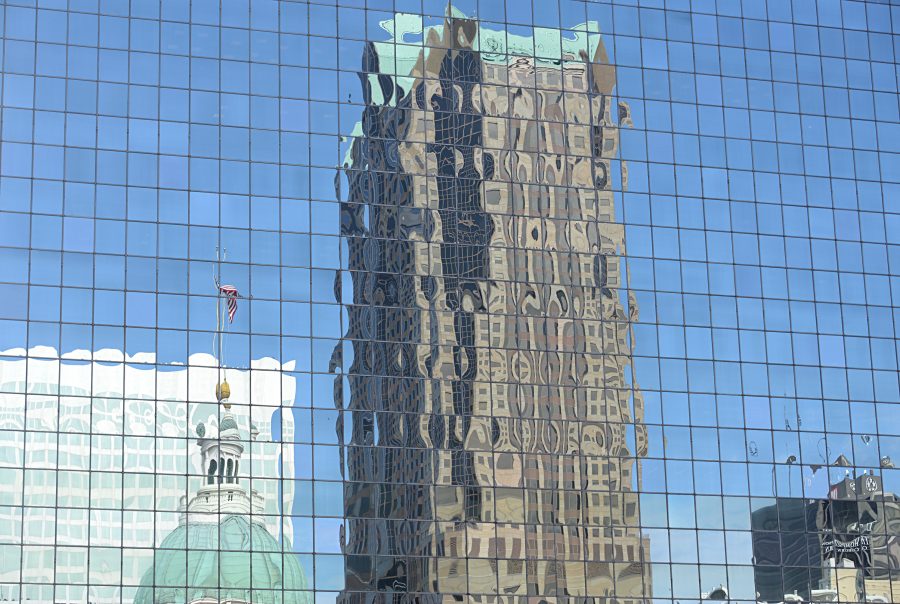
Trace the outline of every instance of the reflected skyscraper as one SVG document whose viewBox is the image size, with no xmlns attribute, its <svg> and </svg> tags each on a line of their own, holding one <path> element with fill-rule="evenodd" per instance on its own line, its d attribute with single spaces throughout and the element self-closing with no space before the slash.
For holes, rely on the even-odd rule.
<svg viewBox="0 0 900 604">
<path fill-rule="evenodd" d="M 336 391 L 346 468 L 346 602 L 371 602 L 376 592 L 429 594 L 425 600 L 520 598 L 613 598 L 621 602 L 642 602 L 650 597 L 649 547 L 639 528 L 639 457 L 646 452 L 641 397 L 631 378 L 631 323 L 637 316 L 635 301 L 626 295 L 619 257 L 624 251 L 623 227 L 617 223 L 612 183 L 626 177 L 616 160 L 619 127 L 629 124 L 628 107 L 611 99 L 616 77 L 594 23 L 569 31 L 537 28 L 533 36 L 520 36 L 453 14 L 441 25 L 424 29 L 424 46 L 405 54 L 403 45 L 367 43 L 360 73 L 366 105 L 346 166 L 349 190 L 342 208 L 342 230 L 348 240 L 351 292 L 347 293 L 352 359 L 335 358 L 348 375 Z M 417 30 L 416 19 L 397 14 L 392 24 L 396 40 Z"/>
</svg>

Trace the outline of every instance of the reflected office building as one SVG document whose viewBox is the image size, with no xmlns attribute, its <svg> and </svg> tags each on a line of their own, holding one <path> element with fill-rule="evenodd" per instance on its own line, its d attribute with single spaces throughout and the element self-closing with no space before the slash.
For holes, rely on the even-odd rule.
<svg viewBox="0 0 900 604">
<path fill-rule="evenodd" d="M 619 128 L 630 121 L 628 107 L 612 100 L 615 77 L 595 22 L 570 31 L 536 28 L 532 37 L 492 28 L 454 13 L 441 25 L 423 28 L 420 17 L 397 15 L 390 25 L 396 41 L 366 44 L 360 74 L 366 105 L 345 165 L 348 188 L 342 208 L 342 233 L 348 240 L 350 277 L 337 294 L 348 303 L 350 345 L 334 357 L 347 376 L 336 388 L 345 457 L 346 585 L 339 598 L 344 603 L 415 601 L 519 602 L 525 596 L 545 603 L 560 600 L 642 602 L 650 600 L 649 542 L 640 531 L 638 458 L 645 453 L 642 398 L 630 376 L 635 302 L 626 296 L 619 256 L 624 253 L 623 228 L 616 220 L 613 187 L 625 173 L 615 160 Z M 424 33 L 424 46 L 402 46 L 404 35 Z"/>
<path fill-rule="evenodd" d="M 760 602 L 775 602 L 795 596 L 814 602 L 896 602 L 900 597 L 897 589 L 900 571 L 900 502 L 894 493 L 885 492 L 881 478 L 872 472 L 853 477 L 849 473 L 845 478 L 830 487 L 828 498 L 812 499 L 793 497 L 778 497 L 774 504 L 757 509 L 752 516 L 754 567 L 754 576 Z"/>
</svg>

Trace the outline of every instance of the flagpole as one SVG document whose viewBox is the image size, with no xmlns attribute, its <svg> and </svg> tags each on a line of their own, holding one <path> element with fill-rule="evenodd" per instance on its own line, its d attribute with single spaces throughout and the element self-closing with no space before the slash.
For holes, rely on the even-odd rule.
<svg viewBox="0 0 900 604">
<path fill-rule="evenodd" d="M 217 330 L 218 336 L 217 345 L 217 362 L 220 375 L 222 371 L 222 353 L 223 327 L 223 317 L 221 307 L 221 303 L 222 293 L 220 288 L 221 286 L 221 256 L 217 247 L 217 271 L 218 275 L 217 282 Z"/>
<path fill-rule="evenodd" d="M 227 374 L 226 365 L 224 361 L 224 346 L 225 332 L 227 329 L 227 325 L 225 321 L 225 313 L 227 309 L 227 305 L 219 313 L 217 306 L 217 311 L 221 324 L 221 329 L 219 339 L 219 366 L 223 376 L 224 382 L 227 383 Z M 227 260 L 227 248 L 222 248 L 222 260 Z M 219 289 L 217 300 L 221 301 L 222 293 Z M 221 263 L 219 263 L 220 268 L 219 269 L 220 274 L 219 278 L 221 279 Z"/>
<path fill-rule="evenodd" d="M 221 351 L 221 325 L 220 321 L 221 315 L 221 291 L 219 290 L 220 280 L 220 250 L 218 246 L 216 248 L 216 263 L 214 271 L 214 281 L 216 288 L 216 333 L 215 340 L 216 344 L 214 352 L 216 354 L 217 366 L 220 367 Z"/>
<path fill-rule="evenodd" d="M 222 254 L 220 256 L 220 249 L 217 245 L 216 250 L 216 263 L 214 280 L 216 289 L 216 346 L 214 352 L 217 357 L 217 382 L 215 392 L 217 400 L 227 409 L 231 407 L 227 401 L 230 396 L 230 387 L 227 382 L 227 376 L 223 376 L 222 352 L 223 346 L 223 325 L 224 321 L 221 303 L 222 295 L 220 279 Z"/>
</svg>

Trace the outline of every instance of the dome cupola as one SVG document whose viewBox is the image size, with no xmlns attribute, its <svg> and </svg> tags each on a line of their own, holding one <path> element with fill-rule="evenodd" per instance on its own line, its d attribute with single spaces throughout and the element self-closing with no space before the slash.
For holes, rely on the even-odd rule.
<svg viewBox="0 0 900 604">
<path fill-rule="evenodd" d="M 202 483 L 183 510 L 178 527 L 165 538 L 155 552 L 153 565 L 144 575 L 134 600 L 135 604 L 171 604 L 175 602 L 189 604 L 311 604 L 305 575 L 297 557 L 289 554 L 291 544 L 278 542 L 266 528 L 263 496 L 240 482 L 241 458 L 245 447 L 235 415 L 224 404 L 217 430 L 209 430 L 204 423 L 197 424 L 195 431 L 201 455 Z M 260 431 L 251 422 L 251 438 L 255 439 Z"/>
<path fill-rule="evenodd" d="M 198 425 L 197 433 L 198 439 L 197 443 L 201 450 L 201 461 L 206 485 L 223 484 L 235 484 L 239 483 L 240 462 L 244 449 L 236 419 L 230 410 L 225 410 L 219 423 L 217 436 L 209 437 L 203 424 Z"/>
</svg>

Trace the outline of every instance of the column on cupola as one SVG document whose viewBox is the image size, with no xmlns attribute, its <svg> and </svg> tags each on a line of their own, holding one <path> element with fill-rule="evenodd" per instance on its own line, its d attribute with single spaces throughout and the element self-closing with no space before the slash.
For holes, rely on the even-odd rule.
<svg viewBox="0 0 900 604">
<path fill-rule="evenodd" d="M 205 476 L 205 484 L 209 485 L 218 484 L 233 484 L 239 482 L 240 462 L 244 447 L 240 440 L 240 436 L 235 418 L 229 410 L 223 414 L 219 427 L 218 436 L 214 438 L 205 438 L 202 434 L 198 440 L 202 455 L 202 465 Z"/>
</svg>

